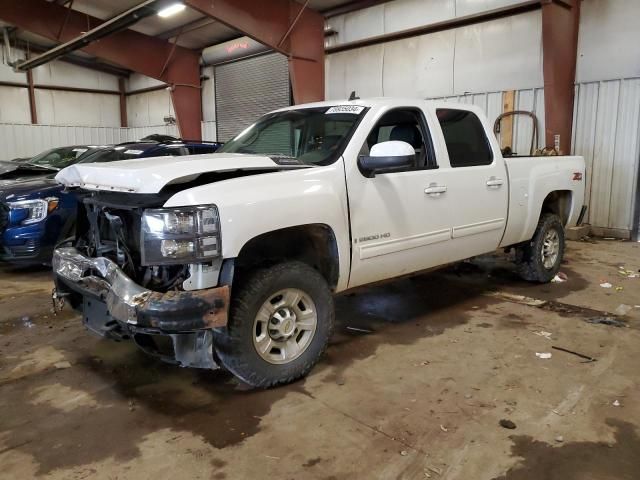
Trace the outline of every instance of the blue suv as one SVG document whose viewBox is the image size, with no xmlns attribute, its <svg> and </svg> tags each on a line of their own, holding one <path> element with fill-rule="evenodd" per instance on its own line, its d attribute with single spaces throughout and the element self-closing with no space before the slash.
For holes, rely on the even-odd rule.
<svg viewBox="0 0 640 480">
<path fill-rule="evenodd" d="M 196 142 L 168 139 L 161 141 L 148 140 L 121 144 L 114 146 L 76 146 L 50 150 L 23 163 L 11 162 L 0 162 L 0 261 L 23 264 L 50 264 L 54 247 L 60 241 L 72 235 L 75 225 L 77 201 L 73 193 L 65 191 L 54 179 L 57 172 L 63 168 L 76 163 L 107 162 L 137 158 L 213 153 L 222 145 L 215 142 Z"/>
</svg>

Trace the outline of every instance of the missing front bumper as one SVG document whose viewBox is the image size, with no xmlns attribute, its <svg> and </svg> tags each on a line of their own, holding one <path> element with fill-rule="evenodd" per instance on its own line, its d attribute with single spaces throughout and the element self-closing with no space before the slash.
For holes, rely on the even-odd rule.
<svg viewBox="0 0 640 480">
<path fill-rule="evenodd" d="M 56 276 L 56 291 L 54 296 L 81 296 L 81 301 L 73 302 L 83 310 L 83 321 L 88 329 L 101 336 L 118 340 L 132 338 L 142 350 L 163 360 L 185 366 L 201 368 L 218 368 L 213 359 L 213 328 L 224 327 L 227 323 L 229 299 L 229 287 L 225 286 L 197 291 L 178 291 L 163 293 L 148 290 L 134 282 L 112 261 L 104 257 L 94 258 L 85 257 L 76 248 L 62 248 L 55 250 L 53 258 L 53 269 Z M 168 353 L 157 347 L 156 337 L 170 338 L 172 346 Z"/>
</svg>

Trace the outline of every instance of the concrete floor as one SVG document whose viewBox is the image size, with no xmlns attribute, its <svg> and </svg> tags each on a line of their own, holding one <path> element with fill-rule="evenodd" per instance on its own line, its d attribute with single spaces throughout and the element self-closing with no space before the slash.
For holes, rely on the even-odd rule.
<svg viewBox="0 0 640 480">
<path fill-rule="evenodd" d="M 68 310 L 57 316 L 51 315 L 49 271 L 0 269 L 0 478 L 119 479 L 425 479 L 638 479 L 640 470 L 640 307 L 626 314 L 627 327 L 588 324 L 584 319 L 615 310 L 621 304 L 640 305 L 640 278 L 625 278 L 618 273 L 619 264 L 636 273 L 640 267 L 639 244 L 602 240 L 595 243 L 570 242 L 563 271 L 569 276 L 564 284 L 532 285 L 519 281 L 501 255 L 485 257 L 438 272 L 362 290 L 337 300 L 339 327 L 326 356 L 308 378 L 287 387 L 266 391 L 249 391 L 225 373 L 178 369 L 148 358 L 128 344 L 95 339 L 83 330 L 78 316 Z M 573 355 L 550 348 L 554 344 L 598 358 L 590 364 Z M 514 294 L 551 301 L 538 308 Z M 516 423 L 514 431 L 499 426 L 501 418 Z M 622 290 L 599 287 L 605 279 Z M 536 352 L 552 352 L 551 359 L 536 358 Z M 356 333 L 347 326 L 372 331 Z M 535 332 L 551 332 L 550 339 Z"/>
</svg>

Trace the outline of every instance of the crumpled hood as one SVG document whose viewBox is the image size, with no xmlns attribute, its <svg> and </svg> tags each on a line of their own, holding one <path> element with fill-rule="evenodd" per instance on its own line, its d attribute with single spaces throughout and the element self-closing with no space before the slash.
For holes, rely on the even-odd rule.
<svg viewBox="0 0 640 480">
<path fill-rule="evenodd" d="M 255 170 L 257 174 L 271 170 L 284 170 L 310 167 L 293 159 L 286 159 L 277 162 L 268 157 L 256 155 L 214 153 L 212 154 L 183 156 L 179 157 L 160 157 L 128 160 L 106 163 L 75 164 L 62 170 L 54 178 L 67 187 L 79 187 L 90 190 L 118 191 L 136 193 L 157 193 L 168 185 L 188 182 L 195 179 L 200 175 L 206 173 Z"/>
</svg>

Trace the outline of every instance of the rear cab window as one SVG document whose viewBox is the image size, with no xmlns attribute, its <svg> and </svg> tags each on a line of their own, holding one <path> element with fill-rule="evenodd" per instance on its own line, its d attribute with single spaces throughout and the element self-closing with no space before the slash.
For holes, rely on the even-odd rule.
<svg viewBox="0 0 640 480">
<path fill-rule="evenodd" d="M 456 168 L 487 165 L 492 164 L 494 156 L 484 128 L 479 118 L 471 111 L 455 109 L 438 108 L 436 113 L 444 138 L 447 149 L 451 167 Z"/>
</svg>

